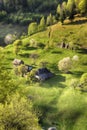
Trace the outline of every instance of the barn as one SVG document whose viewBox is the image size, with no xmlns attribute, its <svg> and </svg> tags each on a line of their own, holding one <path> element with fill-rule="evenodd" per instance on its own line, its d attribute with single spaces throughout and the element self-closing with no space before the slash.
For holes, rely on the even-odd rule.
<svg viewBox="0 0 87 130">
<path fill-rule="evenodd" d="M 37 70 L 35 76 L 36 79 L 43 81 L 52 77 L 53 77 L 53 73 L 51 72 L 49 72 L 51 71 L 46 68 L 41 68 Z"/>
</svg>

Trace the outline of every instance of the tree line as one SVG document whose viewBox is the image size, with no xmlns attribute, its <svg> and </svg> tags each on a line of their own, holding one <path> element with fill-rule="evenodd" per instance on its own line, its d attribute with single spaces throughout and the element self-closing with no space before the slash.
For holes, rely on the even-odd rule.
<svg viewBox="0 0 87 130">
<path fill-rule="evenodd" d="M 15 12 L 13 11 L 17 11 L 21 9 L 22 10 L 27 10 L 31 12 L 43 12 L 47 10 L 47 12 L 52 11 L 50 10 L 55 10 L 55 8 L 59 2 L 61 0 L 53 0 L 55 1 L 51 0 L 0 0 L 0 9 L 3 9 L 9 12 L 11 11 Z"/>
<path fill-rule="evenodd" d="M 87 15 L 87 0 L 69 0 L 66 2 L 61 3 L 63 4 L 58 4 L 57 9 L 57 16 L 59 20 L 63 23 L 63 21 L 67 18 L 71 20 L 71 22 L 74 18 L 74 15 L 77 14 Z"/>
<path fill-rule="evenodd" d="M 63 24 L 63 21 L 67 18 L 71 20 L 72 21 L 74 17 L 75 14 L 79 14 L 78 13 L 87 15 L 87 0 L 68 0 L 60 2 L 59 0 L 53 0 L 55 1 L 50 0 L 46 1 L 36 0 L 5 0 L 1 0 L 0 3 L 0 21 L 3 20 L 7 21 L 9 23 L 15 23 L 24 25 L 28 25 L 29 23 L 34 22 L 34 21 L 38 23 L 43 16 L 45 17 L 45 21 L 47 19 L 49 25 L 53 23 L 54 23 L 55 19 L 58 20 L 60 20 Z M 52 14 L 53 16 L 52 18 L 51 15 L 48 14 Z"/>
</svg>

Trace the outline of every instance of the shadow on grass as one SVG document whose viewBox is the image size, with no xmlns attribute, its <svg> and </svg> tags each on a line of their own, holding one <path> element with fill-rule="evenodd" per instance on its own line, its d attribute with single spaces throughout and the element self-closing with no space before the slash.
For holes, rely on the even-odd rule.
<svg viewBox="0 0 87 130">
<path fill-rule="evenodd" d="M 83 19 L 83 20 L 72 21 L 72 22 L 66 24 L 69 25 L 77 25 L 81 24 L 79 25 L 86 23 L 87 21 L 87 19 Z"/>
<path fill-rule="evenodd" d="M 81 77 L 81 75 L 85 72 L 81 71 L 73 71 L 72 75 L 75 77 L 79 77 L 77 78 Z"/>
<path fill-rule="evenodd" d="M 28 47 L 30 46 L 26 47 L 25 51 L 26 50 L 36 50 L 38 48 L 36 47 Z"/>
<path fill-rule="evenodd" d="M 87 49 L 83 48 L 81 49 L 80 50 L 79 48 L 78 53 L 84 54 L 87 54 Z"/>
<path fill-rule="evenodd" d="M 16 58 L 8 58 L 9 61 L 12 61 Z"/>
<path fill-rule="evenodd" d="M 46 87 L 46 86 L 49 87 L 56 87 L 65 88 L 66 86 L 61 83 L 64 82 L 65 82 L 65 77 L 60 75 L 55 75 L 51 78 L 46 80 L 47 81 L 41 82 L 41 86 Z"/>
<path fill-rule="evenodd" d="M 30 54 L 29 53 L 26 53 L 22 54 L 18 54 L 22 57 L 29 58 Z"/>
<path fill-rule="evenodd" d="M 82 65 L 87 66 L 87 63 L 82 63 Z"/>
<path fill-rule="evenodd" d="M 53 63 L 49 64 L 49 67 L 51 71 L 57 75 L 57 74 L 61 74 L 61 73 L 58 69 L 57 63 Z"/>
<path fill-rule="evenodd" d="M 62 54 L 62 52 L 60 51 L 52 51 L 52 54 Z"/>
</svg>

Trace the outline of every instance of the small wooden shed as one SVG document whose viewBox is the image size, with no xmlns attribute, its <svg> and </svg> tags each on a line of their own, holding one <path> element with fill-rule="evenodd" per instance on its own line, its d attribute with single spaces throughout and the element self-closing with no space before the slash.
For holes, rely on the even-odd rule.
<svg viewBox="0 0 87 130">
<path fill-rule="evenodd" d="M 25 61 L 18 59 L 14 59 L 12 63 L 13 63 L 14 66 L 18 66 L 25 63 L 23 62 Z"/>
</svg>

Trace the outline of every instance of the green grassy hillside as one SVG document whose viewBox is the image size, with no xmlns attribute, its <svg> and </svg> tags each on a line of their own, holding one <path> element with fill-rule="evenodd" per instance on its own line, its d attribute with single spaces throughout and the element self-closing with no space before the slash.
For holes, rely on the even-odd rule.
<svg viewBox="0 0 87 130">
<path fill-rule="evenodd" d="M 70 21 L 66 20 L 65 19 L 64 25 L 61 25 L 60 21 L 59 23 L 54 25 L 50 27 L 48 27 L 48 29 L 46 31 L 38 33 L 34 35 L 23 40 L 25 43 L 29 41 L 29 39 L 33 38 L 34 39 L 39 42 L 44 43 L 46 44 L 49 40 L 48 34 L 50 29 L 51 31 L 51 39 L 50 39 L 55 45 L 56 43 L 59 44 L 63 41 L 66 43 L 69 43 L 71 45 L 77 45 L 81 46 L 80 45 L 85 48 L 86 47 L 87 49 L 87 28 L 86 30 L 87 26 L 87 18 L 83 17 L 78 18 L 77 16 L 72 23 Z"/>
<path fill-rule="evenodd" d="M 4 56 L 5 54 L 5 59 L 4 64 L 5 62 L 6 67 L 10 72 L 12 77 L 16 82 L 20 84 L 21 88 L 24 87 L 23 94 L 32 100 L 34 105 L 35 110 L 39 113 L 39 123 L 46 129 L 51 126 L 55 126 L 60 130 L 87 130 L 87 95 L 86 91 L 81 91 L 81 88 L 74 86 L 76 87 L 75 89 L 72 85 L 73 81 L 77 80 L 79 81 L 82 75 L 82 74 L 87 73 L 87 28 L 87 19 L 85 18 L 76 18 L 74 22 L 70 24 L 67 20 L 63 26 L 59 23 L 50 27 L 51 29 L 51 37 L 48 36 L 49 28 L 42 32 L 40 32 L 31 36 L 26 36 L 25 38 L 21 37 L 22 43 L 21 49 L 18 54 L 19 55 L 15 55 L 13 51 L 14 50 L 14 46 L 13 44 L 6 46 L 3 50 Z M 47 67 L 50 71 L 54 73 L 54 77 L 43 82 L 34 82 L 30 84 L 25 77 L 16 76 L 14 73 L 13 68 L 12 62 L 14 58 L 22 59 L 25 63 L 26 64 L 33 65 L 36 70 L 40 67 L 40 63 L 41 61 L 48 62 Z M 79 59 L 78 64 L 74 64 L 69 74 L 64 73 L 58 70 L 58 62 L 63 58 L 67 57 L 71 57 L 71 59 L 74 55 L 78 55 Z M 73 50 L 69 49 L 61 48 L 59 46 L 62 41 L 67 42 L 71 45 L 79 47 L 78 48 L 78 49 Z M 30 57 L 31 54 L 38 54 L 38 58 L 33 61 Z M 35 41 L 36 45 L 32 44 L 31 46 L 30 41 L 32 39 Z M 48 42 L 50 45 L 47 49 Z M 39 46 L 43 44 L 45 47 Z"/>
</svg>

